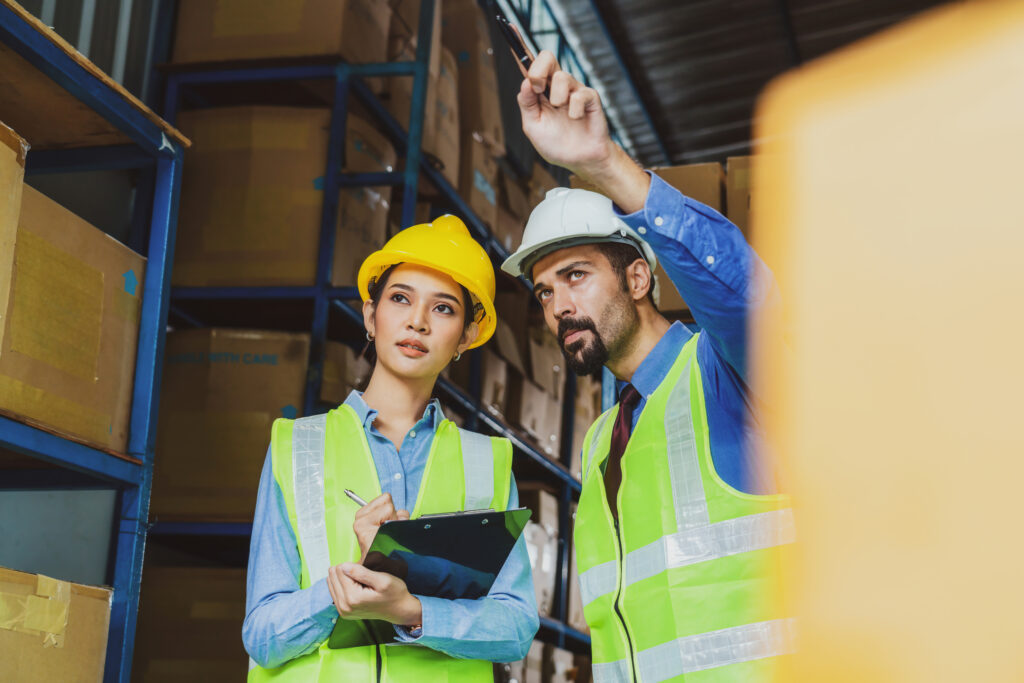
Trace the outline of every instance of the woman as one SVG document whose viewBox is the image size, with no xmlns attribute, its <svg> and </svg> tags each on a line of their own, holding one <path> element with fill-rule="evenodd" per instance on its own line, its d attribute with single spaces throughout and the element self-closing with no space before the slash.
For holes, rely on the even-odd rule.
<svg viewBox="0 0 1024 683">
<path fill-rule="evenodd" d="M 404 229 L 364 262 L 357 276 L 367 337 L 376 353 L 376 362 L 365 392 L 352 391 L 343 405 L 325 415 L 275 422 L 258 495 L 250 555 L 243 641 L 251 657 L 249 681 L 492 681 L 492 663 L 524 658 L 539 624 L 527 552 L 521 537 L 487 596 L 473 601 L 412 595 L 404 581 L 390 574 L 371 571 L 360 565 L 378 526 L 388 520 L 463 509 L 519 507 L 512 471 L 509 440 L 463 432 L 446 419 L 432 393 L 438 374 L 463 352 L 487 342 L 495 327 L 493 267 L 486 253 L 458 218 L 444 215 L 433 222 Z M 361 508 L 343 494 L 347 488 L 371 502 Z M 328 637 L 341 648 L 327 648 Z"/>
</svg>

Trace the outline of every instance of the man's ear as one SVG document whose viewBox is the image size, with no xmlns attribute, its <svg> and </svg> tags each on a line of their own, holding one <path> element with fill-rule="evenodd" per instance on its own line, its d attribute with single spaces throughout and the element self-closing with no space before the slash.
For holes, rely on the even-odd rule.
<svg viewBox="0 0 1024 683">
<path fill-rule="evenodd" d="M 654 281 L 652 272 L 649 263 L 644 259 L 638 258 L 626 268 L 626 281 L 629 292 L 634 301 L 639 301 L 644 299 L 649 291 L 653 288 Z"/>
</svg>

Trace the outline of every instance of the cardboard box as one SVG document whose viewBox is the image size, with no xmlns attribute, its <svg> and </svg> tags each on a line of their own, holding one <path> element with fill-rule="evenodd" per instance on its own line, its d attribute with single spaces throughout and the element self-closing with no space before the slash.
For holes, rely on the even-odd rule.
<svg viewBox="0 0 1024 683">
<path fill-rule="evenodd" d="M 22 192 L 20 217 L 13 252 L 4 252 L 7 259 L 13 253 L 13 267 L 2 277 L 7 295 L 3 308 L 0 355 L 0 411 L 28 423 L 102 449 L 125 452 L 127 446 L 145 259 L 26 184 Z"/>
<path fill-rule="evenodd" d="M 245 681 L 248 669 L 248 658 L 241 640 L 241 631 L 245 613 L 245 571 L 241 569 L 212 567 L 173 567 L 153 566 L 147 562 L 143 574 L 132 681 L 143 683 L 174 683 L 178 681 Z"/>
<path fill-rule="evenodd" d="M 576 669 L 573 653 L 550 644 L 545 644 L 543 654 L 543 676 L 545 683 L 568 683 L 576 681 Z"/>
<path fill-rule="evenodd" d="M 532 175 L 528 183 L 529 191 L 529 201 L 531 208 L 536 206 L 545 198 L 548 191 L 562 185 L 541 162 L 535 160 Z"/>
<path fill-rule="evenodd" d="M 330 114 L 328 110 L 261 106 L 246 106 L 182 112 L 179 127 L 190 132 L 194 145 L 186 155 L 179 215 L 173 282 L 181 286 L 312 285 L 315 281 Z M 385 241 L 391 187 L 349 188 L 341 191 L 334 268 L 334 283 L 344 285 L 354 281 L 354 268 Z M 356 173 L 392 170 L 396 161 L 393 146 L 368 123 L 350 115 L 347 122 L 346 169 Z"/>
<path fill-rule="evenodd" d="M 568 582 L 569 586 L 569 592 L 567 606 L 567 623 L 572 627 L 584 633 L 589 633 L 590 629 L 586 622 L 584 615 L 580 589 L 579 575 L 577 567 L 575 548 L 570 549 L 570 562 Z M 572 522 L 574 528 L 577 509 L 577 505 L 573 503 L 569 505 Z"/>
<path fill-rule="evenodd" d="M 471 135 L 475 134 L 488 144 L 494 156 L 505 156 L 505 138 L 499 98 L 499 87 L 495 70 L 488 18 L 475 0 L 446 0 L 443 7 L 442 26 L 442 37 L 445 47 L 452 51 L 458 63 L 460 124 L 464 146 Z"/>
<path fill-rule="evenodd" d="M 499 354 L 514 368 L 522 375 L 526 375 L 526 367 L 523 358 L 518 337 L 510 325 L 499 317 L 496 323 L 495 332 L 493 338 L 494 346 Z"/>
<path fill-rule="evenodd" d="M 352 63 L 385 62 L 388 29 L 392 12 L 386 3 L 379 0 L 262 0 L 256 7 L 251 0 L 180 0 L 172 59 L 177 63 L 187 63 L 312 56 L 340 56 Z"/>
<path fill-rule="evenodd" d="M 497 223 L 497 192 L 498 166 L 491 149 L 477 132 L 471 136 L 462 138 L 461 145 L 460 180 L 459 185 L 460 194 L 484 223 L 493 228 Z"/>
<path fill-rule="evenodd" d="M 41 575 L 0 568 L 0 604 L 4 607 L 3 626 L 0 630 L 0 661 L 5 683 L 38 683 L 44 681 L 99 681 L 103 679 L 112 595 L 112 589 L 60 581 Z"/>
<path fill-rule="evenodd" d="M 588 376 L 576 376 L 576 387 L 573 434 L 572 458 L 570 470 L 578 480 L 582 480 L 582 449 L 586 433 L 602 412 L 601 407 L 601 383 Z"/>
<path fill-rule="evenodd" d="M 520 505 L 531 510 L 531 519 L 524 530 L 524 535 L 530 560 L 539 614 L 546 616 L 552 615 L 555 588 L 559 530 L 558 503 L 556 497 L 549 492 L 529 483 L 524 483 L 519 486 L 519 495 Z"/>
<path fill-rule="evenodd" d="M 387 224 L 392 188 L 387 186 L 347 188 L 340 191 L 339 217 L 332 274 L 333 286 L 350 286 L 355 285 L 359 267 L 369 254 L 381 248 L 387 240 Z M 389 172 L 394 169 L 396 162 L 396 151 L 387 138 L 365 121 L 350 115 L 347 122 L 345 171 L 354 173 Z"/>
<path fill-rule="evenodd" d="M 508 414 L 508 402 L 509 376 L 507 363 L 489 348 L 483 348 L 478 351 L 481 355 L 481 406 L 494 415 L 506 421 Z M 466 392 L 470 392 L 469 380 L 470 366 L 468 357 L 464 357 L 460 361 L 449 364 L 442 374 Z"/>
<path fill-rule="evenodd" d="M 521 382 L 517 382 L 517 422 L 536 442 L 539 450 L 553 461 L 560 462 L 560 450 L 562 407 L 560 402 L 530 380 L 524 378 Z"/>
<path fill-rule="evenodd" d="M 439 73 L 428 75 L 428 85 L 425 104 L 422 145 L 423 151 L 437 162 L 448 182 L 454 186 L 458 186 L 461 147 L 458 102 L 458 69 L 454 56 L 447 49 L 441 49 Z M 408 131 L 412 99 L 413 79 L 408 77 L 388 78 L 386 106 L 394 118 Z M 407 51 L 411 49 L 405 42 L 407 52 L 393 56 L 391 61 L 401 61 L 411 59 L 415 56 Z"/>
<path fill-rule="evenodd" d="M 252 519 L 259 479 L 270 440 L 272 422 L 279 417 L 295 418 L 301 415 L 309 352 L 309 335 L 303 334 L 231 329 L 196 329 L 168 333 L 157 439 L 151 512 L 157 519 L 243 521 Z"/>
<path fill-rule="evenodd" d="M 504 291 L 497 291 L 495 298 L 495 306 L 500 326 L 506 326 L 511 330 L 525 330 L 530 327 L 531 319 L 531 303 L 532 295 L 523 288 L 517 286 L 512 289 Z M 500 340 L 495 342 L 500 351 L 503 346 L 514 346 L 516 350 L 515 354 L 519 361 L 519 370 L 525 373 L 523 359 L 529 358 L 528 337 L 524 334 L 507 333 L 503 330 L 497 335 Z"/>
<path fill-rule="evenodd" d="M 524 660 L 503 664 L 495 664 L 495 680 L 501 683 L 544 683 L 543 673 L 544 645 L 540 640 L 534 640 Z"/>
<path fill-rule="evenodd" d="M 751 236 L 750 229 L 750 216 L 751 197 L 750 170 L 752 157 L 748 156 L 741 157 L 728 157 L 726 164 L 726 214 L 730 221 L 734 223 L 748 240 Z"/>
<path fill-rule="evenodd" d="M 565 358 L 555 337 L 545 328 L 530 328 L 528 336 L 528 343 L 530 356 L 531 376 L 537 384 L 558 401 L 562 400 L 567 369 L 565 363 Z"/>
<path fill-rule="evenodd" d="M 389 0 L 391 11 L 388 33 L 388 42 L 397 41 L 396 51 L 410 55 L 404 59 L 414 60 L 418 41 L 420 6 L 419 0 Z M 436 77 L 442 68 L 441 49 L 441 37 L 442 33 L 441 10 L 443 0 L 435 0 L 432 27 L 430 57 L 428 69 L 431 76 Z M 400 79 L 387 79 L 393 82 Z"/>
<path fill-rule="evenodd" d="M 363 385 L 368 379 L 372 368 L 367 360 L 346 344 L 327 340 L 325 347 L 325 354 L 321 386 L 320 399 L 325 402 L 339 405 L 344 402 L 352 390 Z"/>
<path fill-rule="evenodd" d="M 530 213 L 529 199 L 526 191 L 514 180 L 506 174 L 501 174 L 501 181 L 499 185 L 499 198 L 496 224 L 494 228 L 495 236 L 508 252 L 514 252 L 521 243 L 525 225 Z"/>
<path fill-rule="evenodd" d="M 717 162 L 651 169 L 669 184 L 685 195 L 719 211 L 723 210 L 722 196 L 725 177 L 721 165 Z M 659 264 L 655 274 L 658 279 L 660 290 L 658 308 L 665 312 L 676 312 L 688 310 L 688 306 L 669 279 L 663 267 Z"/>
</svg>

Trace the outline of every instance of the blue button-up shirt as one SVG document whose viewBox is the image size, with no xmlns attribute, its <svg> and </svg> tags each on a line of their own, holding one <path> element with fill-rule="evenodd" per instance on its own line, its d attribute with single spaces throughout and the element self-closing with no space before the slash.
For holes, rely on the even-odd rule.
<svg viewBox="0 0 1024 683">
<path fill-rule="evenodd" d="M 324 578 L 306 589 L 299 588 L 301 564 L 296 537 L 288 519 L 283 495 L 273 475 L 269 448 L 259 486 L 253 529 L 247 579 L 246 615 L 242 633 L 245 649 L 258 664 L 269 669 L 317 649 L 329 636 L 339 615 Z M 422 605 L 422 630 L 411 632 L 402 626 L 394 629 L 399 640 L 425 646 L 458 658 L 506 662 L 524 658 L 540 625 L 525 540 L 521 536 L 486 597 L 475 600 L 451 600 L 416 595 Z M 364 402 L 360 392 L 352 392 L 345 401 L 361 419 L 383 492 L 391 494 L 396 509 L 407 509 L 415 503 L 434 434 L 445 417 L 436 399 L 429 403 L 422 417 L 406 435 L 399 450 L 373 426 L 377 413 Z M 509 510 L 519 506 L 514 478 L 510 484 Z"/>
<path fill-rule="evenodd" d="M 755 400 L 748 387 L 746 345 L 748 314 L 754 310 L 778 306 L 778 291 L 769 269 L 748 244 L 739 230 L 718 212 L 680 193 L 655 174 L 651 174 L 651 184 L 643 210 L 619 216 L 651 245 L 665 271 L 690 308 L 695 321 L 702 331 L 696 347 L 705 396 L 712 458 L 717 473 L 731 487 L 747 493 L 775 493 L 777 487 L 754 406 Z M 677 321 L 639 365 L 630 380 L 643 397 L 633 414 L 634 425 L 648 399 L 667 374 L 684 345 L 694 334 Z M 620 393 L 624 382 L 618 382 Z"/>
</svg>

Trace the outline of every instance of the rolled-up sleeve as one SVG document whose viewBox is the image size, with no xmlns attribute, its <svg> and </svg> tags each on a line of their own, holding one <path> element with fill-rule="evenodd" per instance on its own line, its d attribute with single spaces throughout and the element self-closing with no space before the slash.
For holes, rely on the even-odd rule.
<svg viewBox="0 0 1024 683">
<path fill-rule="evenodd" d="M 451 600 L 417 595 L 422 605 L 422 629 L 411 633 L 405 628 L 396 628 L 398 639 L 404 642 L 416 643 L 458 658 L 483 660 L 495 662 L 509 662 L 524 659 L 539 628 L 539 620 L 530 564 L 524 536 L 520 536 L 487 595 L 483 598 Z M 518 492 L 514 479 L 510 482 L 509 509 L 519 508 Z"/>
<path fill-rule="evenodd" d="M 252 534 L 247 577 L 246 614 L 242 630 L 243 644 L 250 657 L 263 668 L 276 668 L 295 658 L 313 651 L 328 638 L 338 617 L 338 613 L 324 578 L 305 589 L 300 588 L 301 561 L 295 536 L 288 519 L 283 495 L 273 475 L 271 464 L 271 455 L 268 449 L 260 481 Z"/>
</svg>

